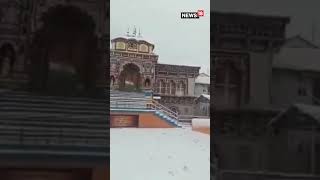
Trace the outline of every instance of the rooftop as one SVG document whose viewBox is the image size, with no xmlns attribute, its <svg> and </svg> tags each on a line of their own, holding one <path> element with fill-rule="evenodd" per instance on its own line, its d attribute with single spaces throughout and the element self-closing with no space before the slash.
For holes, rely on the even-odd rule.
<svg viewBox="0 0 320 180">
<path fill-rule="evenodd" d="M 205 84 L 210 85 L 210 76 L 204 73 L 200 73 L 198 77 L 196 78 L 195 83 L 201 84 Z"/>
<path fill-rule="evenodd" d="M 119 36 L 115 38 L 111 39 L 111 42 L 117 39 L 121 39 L 132 40 L 140 42 L 138 41 L 142 42 L 140 41 L 146 42 L 152 45 L 154 45 L 153 41 L 148 38 L 141 36 L 137 36 L 125 35 L 121 35 L 123 36 Z"/>
<path fill-rule="evenodd" d="M 309 127 L 313 125 L 317 125 L 319 128 L 320 122 L 320 108 L 319 106 L 303 104 L 293 104 L 285 110 L 283 111 L 271 120 L 270 119 L 269 125 L 281 127 L 295 127 L 304 128 Z"/>
<path fill-rule="evenodd" d="M 273 62 L 273 66 L 274 68 L 287 69 L 301 71 L 307 71 L 320 72 L 320 65 L 319 61 L 320 55 L 320 51 L 319 49 L 311 48 L 283 48 L 276 54 L 275 54 Z"/>
</svg>

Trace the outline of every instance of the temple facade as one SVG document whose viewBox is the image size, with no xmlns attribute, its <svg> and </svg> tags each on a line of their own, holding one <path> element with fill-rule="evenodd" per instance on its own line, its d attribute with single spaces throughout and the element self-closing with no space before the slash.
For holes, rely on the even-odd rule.
<svg viewBox="0 0 320 180">
<path fill-rule="evenodd" d="M 50 74 L 48 78 L 46 72 L 63 71 L 77 77 L 82 82 L 80 86 L 90 86 L 88 78 L 92 83 L 100 86 L 104 86 L 105 82 L 104 76 L 105 72 L 103 61 L 106 55 L 103 52 L 107 45 L 105 42 L 108 37 L 107 31 L 109 24 L 105 23 L 108 17 L 108 7 L 104 1 L 88 1 L 66 0 L 60 1 L 56 0 L 52 1 L 34 0 L 21 1 L 15 0 L 0 0 L 0 29 L 2 33 L 0 35 L 0 81 L 7 86 L 14 88 L 22 88 L 27 89 L 32 86 L 36 89 L 49 89 L 53 87 L 44 84 L 50 84 Z M 89 59 L 97 59 L 94 67 L 86 65 L 87 70 L 80 68 L 87 60 L 89 56 L 93 56 Z M 73 51 L 71 47 L 76 47 L 71 43 L 67 43 L 72 37 L 78 41 L 77 51 Z M 92 71 L 91 77 L 85 77 L 85 71 Z M 79 33 L 68 33 L 75 30 L 72 28 L 78 28 Z M 72 16 L 81 19 L 77 22 L 73 21 Z M 85 44 L 91 44 L 92 49 L 85 48 Z M 58 30 L 60 25 L 64 27 L 64 32 Z M 47 79 L 35 78 L 31 76 L 42 76 Z M 66 18 L 59 19 L 61 14 Z M 61 22 L 53 25 L 53 21 Z M 88 28 L 79 28 L 84 26 Z M 82 52 L 81 56 L 78 52 Z"/>
<path fill-rule="evenodd" d="M 110 85 L 111 89 L 115 89 L 127 91 L 147 91 L 151 90 L 154 94 L 159 94 L 161 98 L 159 102 L 173 111 L 181 115 L 191 116 L 194 115 L 194 106 L 196 97 L 197 97 L 195 92 L 196 80 L 199 74 L 200 67 L 194 67 L 190 66 L 165 64 L 159 63 L 159 56 L 154 53 L 155 45 L 145 40 L 141 36 L 131 35 L 126 35 L 126 36 L 115 38 L 111 40 L 110 61 Z"/>
<path fill-rule="evenodd" d="M 148 42 L 143 40 L 139 40 L 132 38 L 119 37 L 119 38 L 112 39 L 111 43 L 110 58 L 110 84 L 111 88 L 119 88 L 121 89 L 126 88 L 134 90 L 138 90 L 151 89 L 155 83 L 155 66 L 158 61 L 158 55 L 153 53 L 154 45 Z"/>
</svg>

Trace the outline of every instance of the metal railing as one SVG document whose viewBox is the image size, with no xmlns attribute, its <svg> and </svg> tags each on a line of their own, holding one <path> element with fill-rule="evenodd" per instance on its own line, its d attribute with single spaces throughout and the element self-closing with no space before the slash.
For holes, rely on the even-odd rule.
<svg viewBox="0 0 320 180">
<path fill-rule="evenodd" d="M 171 118 L 176 119 L 174 120 L 178 120 L 179 118 L 178 113 L 175 112 L 163 105 L 154 100 L 153 100 L 147 104 L 147 107 L 154 110 L 160 111 L 160 112 L 164 113 Z"/>
</svg>

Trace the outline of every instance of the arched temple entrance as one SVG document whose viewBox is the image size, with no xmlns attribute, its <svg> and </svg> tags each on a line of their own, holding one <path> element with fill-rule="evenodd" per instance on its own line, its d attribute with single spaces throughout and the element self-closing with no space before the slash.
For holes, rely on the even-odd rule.
<svg viewBox="0 0 320 180">
<path fill-rule="evenodd" d="M 37 89 L 48 91 L 53 91 L 60 94 L 80 92 L 88 92 L 94 88 L 98 74 L 97 65 L 101 61 L 100 54 L 98 50 L 98 39 L 95 33 L 95 23 L 92 17 L 85 12 L 78 8 L 73 6 L 66 6 L 58 5 L 58 6 L 50 8 L 42 17 L 43 26 L 36 33 L 32 45 L 33 53 L 31 53 L 31 62 L 32 66 L 31 81 L 31 87 Z"/>
<path fill-rule="evenodd" d="M 120 80 L 119 89 L 122 90 L 133 91 L 137 91 L 141 89 L 141 76 L 140 69 L 136 64 L 130 63 L 123 66 L 123 69 L 120 74 Z"/>
</svg>

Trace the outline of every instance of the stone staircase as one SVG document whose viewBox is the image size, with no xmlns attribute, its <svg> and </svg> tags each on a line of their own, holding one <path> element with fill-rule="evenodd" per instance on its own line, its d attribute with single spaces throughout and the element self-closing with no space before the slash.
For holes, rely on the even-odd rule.
<svg viewBox="0 0 320 180">
<path fill-rule="evenodd" d="M 120 110 L 118 109 L 132 111 L 137 110 L 135 111 L 148 110 L 153 111 L 155 115 L 166 121 L 171 124 L 177 127 L 182 127 L 178 119 L 178 115 L 174 112 L 172 111 L 168 108 L 153 100 L 152 101 L 152 97 L 144 93 L 126 92 L 111 90 L 110 93 L 110 107 L 111 111 L 116 110 Z"/>
<path fill-rule="evenodd" d="M 111 90 L 110 93 L 110 108 L 113 109 L 117 109 L 121 108 L 126 109 L 126 108 L 135 109 L 145 109 L 148 102 L 152 101 L 151 97 L 146 97 L 144 93 L 126 92 Z"/>
<path fill-rule="evenodd" d="M 17 89 L 26 89 L 28 83 L 28 79 L 25 77 L 18 76 L 12 77 L 6 77 L 0 76 L 0 88 L 4 88 Z"/>
<path fill-rule="evenodd" d="M 107 106 L 108 103 L 104 100 L 85 98 L 80 98 L 60 97 L 39 95 L 23 92 L 0 91 L 0 146 L 5 146 L 12 149 L 16 148 L 23 151 L 26 149 L 40 151 L 45 149 L 48 154 L 48 152 L 61 153 L 70 153 L 79 154 L 83 153 L 83 155 L 90 154 L 106 159 L 109 155 L 106 149 L 109 145 L 109 124 Z M 1 148 L 0 152 L 5 149 Z"/>
</svg>

